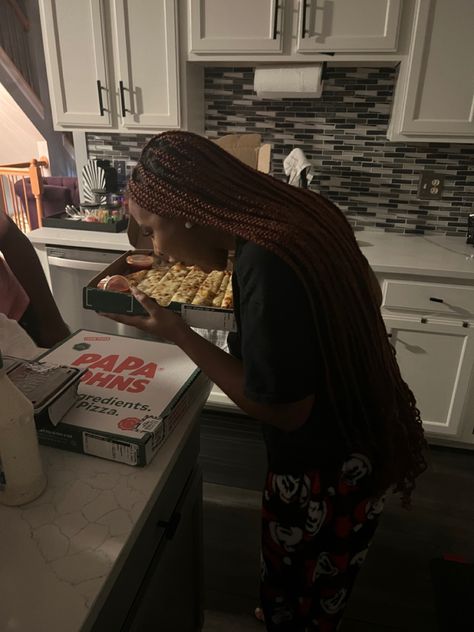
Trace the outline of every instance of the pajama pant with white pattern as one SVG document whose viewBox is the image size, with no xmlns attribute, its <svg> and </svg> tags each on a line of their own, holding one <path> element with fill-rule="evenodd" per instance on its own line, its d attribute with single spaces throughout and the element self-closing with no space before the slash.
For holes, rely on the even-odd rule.
<svg viewBox="0 0 474 632">
<path fill-rule="evenodd" d="M 262 516 L 262 561 L 260 597 L 267 630 L 278 632 L 333 632 L 337 629 L 354 582 L 365 558 L 383 508 L 384 496 L 375 498 L 367 492 L 371 474 L 371 465 L 364 455 L 352 454 L 337 471 L 313 469 L 296 476 L 268 471 L 263 497 Z"/>
</svg>

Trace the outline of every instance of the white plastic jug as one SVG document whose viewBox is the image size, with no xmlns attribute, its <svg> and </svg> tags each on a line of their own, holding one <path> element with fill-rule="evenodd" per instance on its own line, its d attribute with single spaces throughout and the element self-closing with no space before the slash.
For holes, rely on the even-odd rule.
<svg viewBox="0 0 474 632">
<path fill-rule="evenodd" d="M 3 361 L 0 351 L 0 503 L 7 505 L 22 505 L 35 499 L 44 491 L 46 484 L 46 478 L 44 473 L 40 456 L 32 404 L 9 379 L 3 367 Z"/>
</svg>

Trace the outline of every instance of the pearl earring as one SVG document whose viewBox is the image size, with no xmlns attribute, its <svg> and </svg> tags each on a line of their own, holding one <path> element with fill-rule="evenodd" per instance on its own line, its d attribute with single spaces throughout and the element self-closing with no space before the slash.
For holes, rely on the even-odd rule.
<svg viewBox="0 0 474 632">
<path fill-rule="evenodd" d="M 185 227 L 186 229 L 190 229 L 194 226 L 193 225 L 191 222 L 187 221 L 185 223 Z"/>
</svg>

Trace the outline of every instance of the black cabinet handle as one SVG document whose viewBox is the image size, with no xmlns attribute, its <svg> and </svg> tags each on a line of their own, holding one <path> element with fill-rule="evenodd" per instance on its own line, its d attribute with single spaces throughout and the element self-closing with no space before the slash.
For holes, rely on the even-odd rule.
<svg viewBox="0 0 474 632">
<path fill-rule="evenodd" d="M 304 39 L 306 35 L 306 16 L 307 4 L 307 0 L 302 0 L 302 27 L 301 38 Z"/>
<path fill-rule="evenodd" d="M 276 2 L 274 17 L 273 32 L 272 40 L 276 40 L 277 38 L 278 30 L 278 16 L 280 9 L 279 5 L 278 0 Z"/>
<path fill-rule="evenodd" d="M 102 88 L 100 80 L 97 80 L 98 97 L 99 101 L 99 106 L 100 116 L 104 116 L 104 112 L 107 111 L 103 104 Z"/>
<path fill-rule="evenodd" d="M 131 111 L 127 109 L 125 105 L 125 88 L 123 82 L 124 81 L 119 81 L 120 98 L 121 100 L 122 117 L 125 117 L 127 112 Z"/>
<path fill-rule="evenodd" d="M 440 298 L 435 297 L 431 297 L 428 299 L 432 302 L 440 303 L 444 303 L 444 300 Z"/>
<path fill-rule="evenodd" d="M 169 521 L 159 521 L 157 524 L 158 527 L 165 529 L 165 536 L 168 540 L 172 540 L 175 534 L 181 519 L 181 514 L 177 512 L 172 515 Z"/>
</svg>

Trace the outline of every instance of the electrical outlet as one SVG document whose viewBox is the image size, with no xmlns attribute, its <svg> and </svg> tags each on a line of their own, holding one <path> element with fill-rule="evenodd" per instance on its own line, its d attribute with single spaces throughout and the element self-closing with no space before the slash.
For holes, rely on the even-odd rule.
<svg viewBox="0 0 474 632">
<path fill-rule="evenodd" d="M 433 172 L 426 171 L 421 173 L 419 181 L 418 194 L 418 199 L 441 199 L 444 186 L 444 175 Z"/>
</svg>

